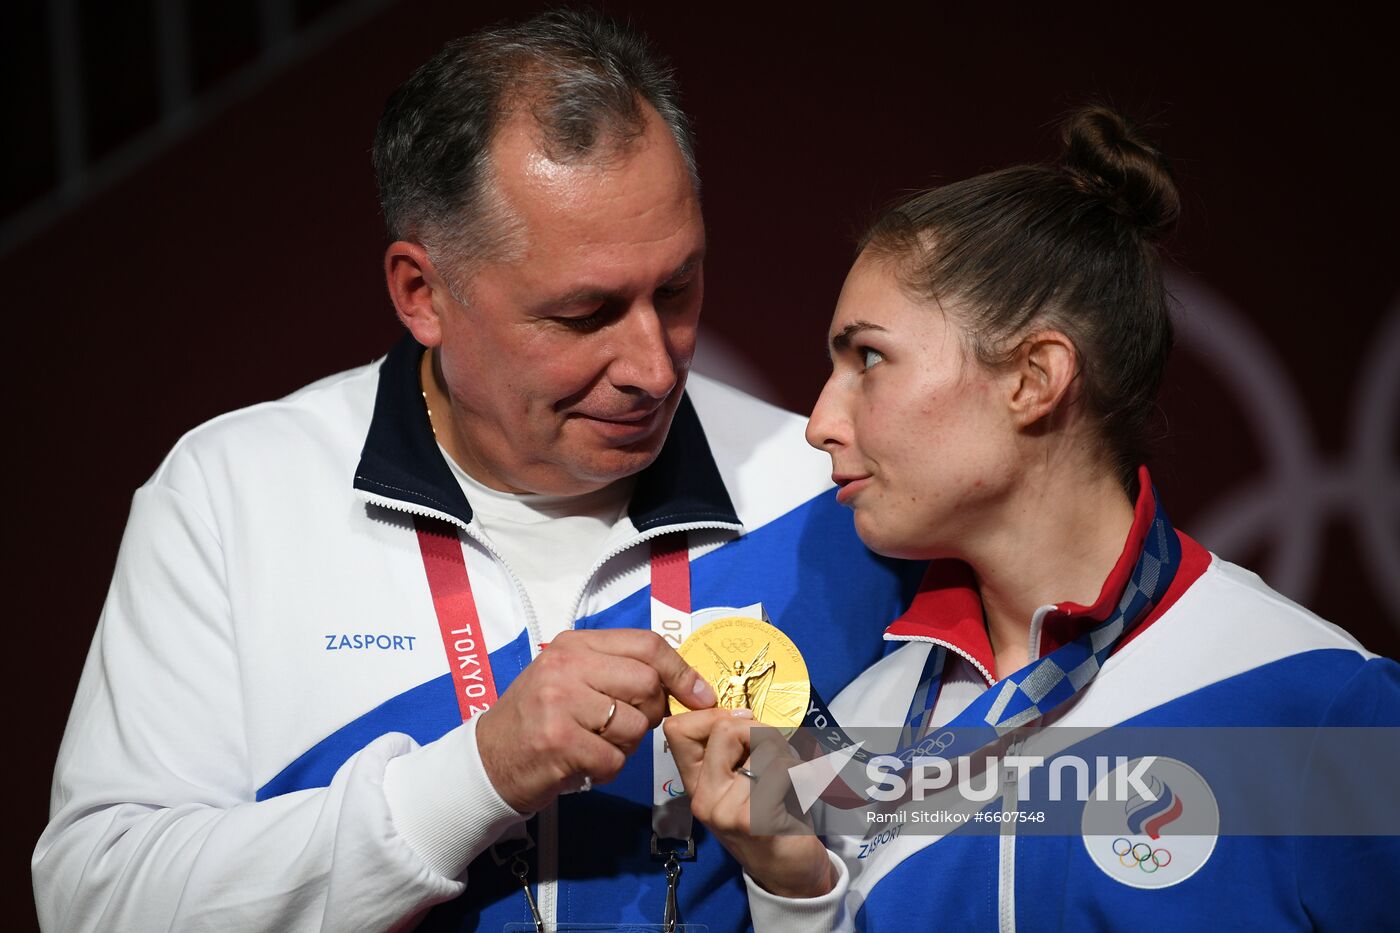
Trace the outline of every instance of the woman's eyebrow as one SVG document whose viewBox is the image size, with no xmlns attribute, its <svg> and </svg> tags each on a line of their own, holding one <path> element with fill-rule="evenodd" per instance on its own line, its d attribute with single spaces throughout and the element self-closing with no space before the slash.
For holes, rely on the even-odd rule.
<svg viewBox="0 0 1400 933">
<path fill-rule="evenodd" d="M 876 331 L 883 332 L 887 330 L 879 325 L 866 321 L 858 320 L 849 324 L 831 338 L 829 354 L 846 350 L 850 347 L 855 336 L 863 331 Z"/>
</svg>

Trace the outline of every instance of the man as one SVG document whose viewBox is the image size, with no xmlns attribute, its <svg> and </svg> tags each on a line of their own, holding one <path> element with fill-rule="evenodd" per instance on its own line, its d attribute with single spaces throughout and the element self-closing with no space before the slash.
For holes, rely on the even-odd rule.
<svg viewBox="0 0 1400 933">
<path fill-rule="evenodd" d="M 375 164 L 392 241 L 384 259 L 389 294 L 409 334 L 380 363 L 320 381 L 285 399 L 220 417 L 188 434 L 136 496 L 113 583 L 59 756 L 50 823 L 33 856 L 39 915 L 49 929 L 382 929 L 411 927 L 500 929 L 506 923 L 661 923 L 671 887 L 683 921 L 731 929 L 745 924 L 743 884 L 719 845 L 690 828 L 666 754 L 650 742 L 670 694 L 690 706 L 714 705 L 715 693 L 673 650 L 693 609 L 761 603 L 804 649 L 816 688 L 828 696 L 872 660 L 870 631 L 898 613 L 917 574 L 870 558 L 832 497 L 824 459 L 805 450 L 802 421 L 707 380 L 687 379 L 703 288 L 704 237 L 690 139 L 670 75 L 639 38 L 591 14 L 554 12 L 451 43 L 391 97 L 376 137 Z"/>
</svg>

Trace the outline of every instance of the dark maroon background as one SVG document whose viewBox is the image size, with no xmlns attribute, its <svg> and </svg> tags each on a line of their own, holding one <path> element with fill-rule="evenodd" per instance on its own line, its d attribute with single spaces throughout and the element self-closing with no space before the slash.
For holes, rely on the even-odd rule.
<svg viewBox="0 0 1400 933">
<path fill-rule="evenodd" d="M 609 11 L 632 15 L 676 61 L 698 135 L 710 240 L 705 325 L 769 377 L 792 409 L 808 410 L 825 375 L 823 331 L 851 255 L 852 234 L 879 204 L 905 189 L 1053 154 L 1056 115 L 1095 94 L 1156 122 L 1163 147 L 1175 157 L 1188 211 L 1172 250 L 1176 264 L 1229 300 L 1260 333 L 1302 394 L 1323 461 L 1339 460 L 1350 442 L 1347 417 L 1364 353 L 1400 297 L 1394 217 L 1400 205 L 1392 175 L 1397 139 L 1390 32 L 1315 9 L 1306 21 L 1277 9 L 1255 16 L 1218 3 L 1195 10 L 1063 4 L 1018 10 L 959 4 L 916 12 L 874 4 L 834 8 L 608 3 Z M 66 715 L 107 584 L 131 496 L 182 432 L 227 409 L 270 398 L 383 353 L 399 332 L 378 271 L 383 240 L 367 151 L 384 96 L 447 39 L 532 4 L 404 1 L 378 13 L 220 112 L 200 129 L 0 257 L 7 321 L 16 335 L 11 414 L 9 569 L 11 701 L 18 730 L 11 904 L 28 919 L 27 856 L 45 821 L 48 779 Z M 1201 361 L 1180 353 L 1163 397 L 1171 434 L 1154 476 L 1176 521 L 1184 528 L 1223 491 L 1260 481 L 1270 471 L 1245 412 Z M 1375 651 L 1400 654 L 1400 625 L 1357 560 L 1360 538 L 1340 511 L 1327 526 L 1326 557 L 1311 607 L 1353 631 Z M 1271 545 L 1265 535 L 1234 559 L 1262 566 Z"/>
</svg>

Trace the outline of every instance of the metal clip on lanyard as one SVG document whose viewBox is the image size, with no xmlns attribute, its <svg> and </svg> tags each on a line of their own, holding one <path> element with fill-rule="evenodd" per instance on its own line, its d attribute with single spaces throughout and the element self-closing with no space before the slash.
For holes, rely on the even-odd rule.
<svg viewBox="0 0 1400 933">
<path fill-rule="evenodd" d="M 682 872 L 681 861 L 696 861 L 696 852 L 693 836 L 682 840 L 666 840 L 667 843 L 676 842 L 679 846 L 663 845 L 657 834 L 653 832 L 651 839 L 651 856 L 653 860 L 663 862 L 667 880 L 667 890 L 662 922 L 662 933 L 675 933 L 679 919 L 677 897 L 679 881 Z"/>
<path fill-rule="evenodd" d="M 675 933 L 677 921 L 677 902 L 676 895 L 681 868 L 677 858 L 673 852 L 666 862 L 666 870 L 668 886 L 662 923 L 662 933 Z"/>
<path fill-rule="evenodd" d="M 529 868 L 527 860 L 521 855 L 516 855 L 512 862 L 511 871 L 520 883 L 537 933 L 545 933 L 545 924 L 532 895 L 530 883 L 528 878 Z"/>
<path fill-rule="evenodd" d="M 667 886 L 661 933 L 675 933 L 678 922 L 678 886 L 682 872 L 680 862 L 696 860 L 696 850 L 691 831 L 692 821 L 687 798 L 672 798 L 665 785 L 680 782 L 680 774 L 665 746 L 664 734 L 659 726 L 653 736 L 653 802 L 650 850 L 652 859 L 664 863 Z M 652 629 L 677 648 L 690 633 L 691 601 L 687 534 L 678 531 L 653 540 L 651 558 Z"/>
<path fill-rule="evenodd" d="M 510 863 L 509 870 L 521 885 L 536 933 L 545 933 L 546 928 L 545 923 L 532 894 L 529 879 L 529 862 L 524 855 L 534 847 L 534 842 L 527 832 L 523 839 L 502 841 L 492 845 L 488 850 L 492 858 L 498 866 Z"/>
</svg>

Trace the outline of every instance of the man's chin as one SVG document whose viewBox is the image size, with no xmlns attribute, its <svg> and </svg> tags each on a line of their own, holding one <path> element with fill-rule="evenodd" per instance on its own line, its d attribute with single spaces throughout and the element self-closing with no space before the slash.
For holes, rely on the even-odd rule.
<svg viewBox="0 0 1400 933">
<path fill-rule="evenodd" d="M 556 450 L 552 468 L 536 468 L 524 484 L 533 492 L 550 495 L 580 495 L 595 491 L 641 472 L 653 463 L 659 454 L 664 438 L 664 433 L 660 438 L 650 437 L 629 445 L 614 447 L 600 447 L 595 444 L 584 449 Z"/>
<path fill-rule="evenodd" d="M 664 445 L 674 412 L 672 406 L 663 405 L 642 424 L 609 421 L 576 414 L 571 416 L 552 459 L 556 465 L 558 484 L 571 487 L 568 493 L 561 489 L 556 494 L 582 493 L 598 489 L 642 471 L 654 462 Z"/>
<path fill-rule="evenodd" d="M 659 454 L 661 447 L 660 443 L 639 442 L 632 445 L 599 451 L 580 464 L 576 474 L 581 480 L 585 477 L 596 484 L 597 488 L 639 473 L 651 465 Z"/>
</svg>

